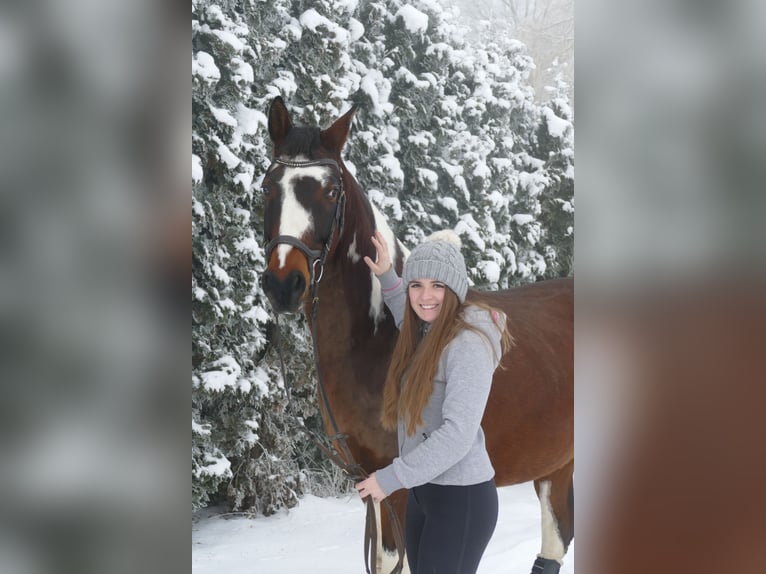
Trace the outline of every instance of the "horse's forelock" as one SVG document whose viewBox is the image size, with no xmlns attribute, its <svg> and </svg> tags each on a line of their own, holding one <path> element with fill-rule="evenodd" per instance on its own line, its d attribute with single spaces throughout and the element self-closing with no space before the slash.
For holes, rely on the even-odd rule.
<svg viewBox="0 0 766 574">
<path fill-rule="evenodd" d="M 320 146 L 320 129 L 316 127 L 301 126 L 293 128 L 289 131 L 285 140 L 280 148 L 279 153 L 284 156 L 293 157 L 303 156 L 307 158 L 314 158 Z"/>
</svg>

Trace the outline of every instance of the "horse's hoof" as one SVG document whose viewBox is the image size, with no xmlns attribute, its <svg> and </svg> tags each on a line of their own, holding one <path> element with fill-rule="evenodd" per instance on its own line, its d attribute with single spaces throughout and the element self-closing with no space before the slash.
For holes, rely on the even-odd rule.
<svg viewBox="0 0 766 574">
<path fill-rule="evenodd" d="M 558 574 L 560 570 L 560 563 L 553 559 L 549 559 L 538 557 L 535 561 L 531 570 L 531 574 Z"/>
</svg>

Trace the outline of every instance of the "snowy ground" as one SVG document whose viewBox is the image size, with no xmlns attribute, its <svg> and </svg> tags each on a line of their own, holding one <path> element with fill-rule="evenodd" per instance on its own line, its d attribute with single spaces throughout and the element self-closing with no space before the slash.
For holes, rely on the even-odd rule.
<svg viewBox="0 0 766 574">
<path fill-rule="evenodd" d="M 364 518 L 364 506 L 356 496 L 322 499 L 306 495 L 297 507 L 272 516 L 253 519 L 238 517 L 225 518 L 217 517 L 205 518 L 194 524 L 192 530 L 192 571 L 196 574 L 295 574 L 301 572 L 316 574 L 361 574 L 365 573 L 362 546 Z M 539 506 L 531 483 L 499 488 L 500 509 L 497 527 L 479 569 L 479 574 L 529 574 L 533 562 L 540 547 L 540 515 Z M 574 542 L 567 555 L 560 574 L 574 574 Z"/>
</svg>

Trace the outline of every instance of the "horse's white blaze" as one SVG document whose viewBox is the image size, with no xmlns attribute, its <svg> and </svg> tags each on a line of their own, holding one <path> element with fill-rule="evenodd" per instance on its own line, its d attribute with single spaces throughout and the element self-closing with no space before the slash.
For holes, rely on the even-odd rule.
<svg viewBox="0 0 766 574">
<path fill-rule="evenodd" d="M 377 536 L 377 563 L 375 572 L 382 574 L 387 574 L 392 572 L 398 561 L 398 554 L 396 550 L 389 552 L 384 550 L 382 544 L 382 534 L 381 517 L 384 510 L 379 503 L 375 503 L 378 538 Z M 410 570 L 405 556 L 403 567 L 402 574 L 410 574 Z"/>
<path fill-rule="evenodd" d="M 349 248 L 348 252 L 348 256 L 354 263 L 358 262 L 361 258 L 360 254 L 356 251 L 357 240 L 357 236 L 355 232 L 353 241 Z"/>
<path fill-rule="evenodd" d="M 380 282 L 375 275 L 371 271 L 372 283 L 372 288 L 369 314 L 373 318 L 376 332 L 379 324 L 383 319 L 384 315 L 384 306 Z M 395 257 L 396 252 L 395 248 L 398 242 L 389 226 L 385 217 L 373 203 L 372 207 L 374 215 L 376 229 L 381 232 L 388 247 L 389 252 L 392 258 Z"/>
<path fill-rule="evenodd" d="M 282 179 L 283 196 L 281 210 L 279 233 L 295 237 L 299 239 L 307 232 L 313 229 L 313 219 L 309 211 L 305 209 L 298 200 L 295 191 L 295 183 L 297 179 L 306 178 L 313 178 L 320 182 L 325 182 L 331 170 L 325 166 L 311 166 L 296 168 L 286 166 Z M 285 267 L 287 255 L 293 246 L 281 243 L 278 247 L 279 268 Z"/>
<path fill-rule="evenodd" d="M 540 483 L 540 491 L 539 498 L 541 506 L 542 532 L 542 547 L 540 555 L 542 557 L 556 560 L 562 563 L 565 552 L 565 548 L 559 532 L 558 525 L 550 500 L 551 482 L 547 480 Z"/>
</svg>

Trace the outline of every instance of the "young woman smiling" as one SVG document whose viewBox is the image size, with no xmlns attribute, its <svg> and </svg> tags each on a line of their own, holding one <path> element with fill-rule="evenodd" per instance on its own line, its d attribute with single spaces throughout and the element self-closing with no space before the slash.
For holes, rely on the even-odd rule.
<svg viewBox="0 0 766 574">
<path fill-rule="evenodd" d="M 378 231 L 371 240 L 377 252 L 376 260 L 366 257 L 365 262 L 380 281 L 384 299 L 400 330 L 386 379 L 381 417 L 384 427 L 397 430 L 400 457 L 355 486 L 361 497 L 371 496 L 376 503 L 400 488 L 409 489 L 405 526 L 407 558 L 412 574 L 474 574 L 494 530 L 497 519 L 497 494 L 494 482 L 494 471 L 486 450 L 481 423 L 495 369 L 511 342 L 504 314 L 486 306 L 467 302 L 468 278 L 458 236 L 451 232 L 438 232 L 415 248 L 404 264 L 403 277 L 399 278 L 392 267 L 387 245 Z"/>
</svg>

